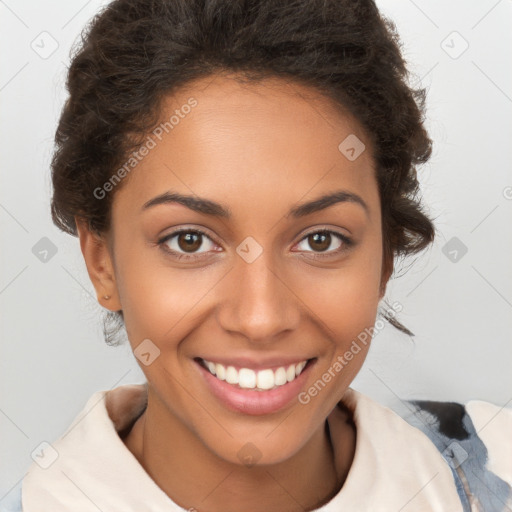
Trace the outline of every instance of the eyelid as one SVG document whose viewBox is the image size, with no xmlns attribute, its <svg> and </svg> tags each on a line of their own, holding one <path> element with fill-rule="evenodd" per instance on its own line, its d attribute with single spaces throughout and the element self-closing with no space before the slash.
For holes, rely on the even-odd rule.
<svg viewBox="0 0 512 512">
<path fill-rule="evenodd" d="M 307 257 L 320 258 L 326 258 L 340 255 L 348 250 L 355 245 L 355 241 L 352 238 L 336 229 L 326 226 L 317 226 L 302 234 L 300 240 L 293 246 L 297 245 L 303 241 L 309 236 L 319 233 L 327 233 L 336 237 L 341 241 L 341 246 L 340 248 L 324 252 L 304 251 L 310 255 Z M 293 251 L 296 252 L 303 252 L 301 251 Z"/>
<path fill-rule="evenodd" d="M 183 226 L 159 238 L 157 242 L 157 246 L 163 246 L 163 250 L 172 254 L 174 258 L 189 260 L 201 259 L 211 251 L 191 253 L 179 252 L 165 245 L 169 240 L 182 233 L 197 233 L 209 239 L 214 244 L 219 246 L 215 239 L 211 236 L 202 228 L 189 226 Z M 326 258 L 336 256 L 346 251 L 356 244 L 351 237 L 327 226 L 317 226 L 303 233 L 298 241 L 294 245 L 294 246 L 300 243 L 310 235 L 321 233 L 327 233 L 339 238 L 342 244 L 341 248 L 325 252 L 303 251 L 311 254 L 307 257 L 320 258 Z M 302 251 L 292 251 L 295 252 L 304 252 Z"/>
<path fill-rule="evenodd" d="M 214 244 L 218 246 L 219 245 L 212 236 L 203 229 L 198 227 L 184 226 L 177 229 L 161 237 L 157 241 L 157 245 L 162 247 L 166 252 L 170 253 L 177 258 L 180 259 L 194 260 L 202 257 L 210 251 L 191 253 L 179 252 L 167 246 L 167 242 L 177 236 L 183 233 L 197 233 L 209 239 Z"/>
<path fill-rule="evenodd" d="M 299 235 L 300 236 L 299 241 L 302 241 L 306 237 L 317 233 L 326 232 L 340 236 L 343 239 L 351 239 L 350 235 L 341 232 L 341 228 L 335 228 L 331 226 L 327 225 L 318 225 L 311 228 L 308 228 Z"/>
</svg>

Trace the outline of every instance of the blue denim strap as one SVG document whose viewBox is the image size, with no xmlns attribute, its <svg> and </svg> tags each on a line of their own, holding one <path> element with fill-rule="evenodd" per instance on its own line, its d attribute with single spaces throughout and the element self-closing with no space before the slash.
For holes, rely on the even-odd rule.
<svg viewBox="0 0 512 512">
<path fill-rule="evenodd" d="M 485 467 L 488 457 L 487 448 L 478 434 L 470 417 L 462 404 L 450 402 L 422 401 L 417 400 L 408 402 L 413 410 L 411 415 L 404 417 L 407 422 L 422 431 L 433 443 L 451 468 L 457 491 L 461 501 L 464 512 L 472 512 L 471 504 L 475 505 L 477 510 L 488 512 L 502 512 L 510 510 L 509 506 L 512 501 L 512 491 L 511 486 Z"/>
</svg>

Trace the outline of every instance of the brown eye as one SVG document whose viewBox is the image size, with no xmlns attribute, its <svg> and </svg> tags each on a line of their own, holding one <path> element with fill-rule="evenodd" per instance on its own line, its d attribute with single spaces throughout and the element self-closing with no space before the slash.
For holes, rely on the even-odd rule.
<svg viewBox="0 0 512 512">
<path fill-rule="evenodd" d="M 218 251 L 216 244 L 209 236 L 201 231 L 194 229 L 182 229 L 166 236 L 158 241 L 159 245 L 165 246 L 165 250 L 171 253 L 171 255 L 178 258 L 199 257 L 204 256 L 209 252 Z"/>
<path fill-rule="evenodd" d="M 331 243 L 331 235 L 328 233 L 323 232 L 319 233 L 315 233 L 308 236 L 308 240 L 310 247 L 316 251 L 322 252 L 326 251 L 329 247 Z"/>
<path fill-rule="evenodd" d="M 310 233 L 301 240 L 297 246 L 299 251 L 312 253 L 313 257 L 317 253 L 326 253 L 325 256 L 331 256 L 340 253 L 353 245 L 352 241 L 349 237 L 333 231 L 327 230 L 322 230 Z"/>
<path fill-rule="evenodd" d="M 200 233 L 190 232 L 185 233 L 180 233 L 177 238 L 179 248 L 186 252 L 193 252 L 200 248 L 202 244 L 202 236 Z"/>
</svg>

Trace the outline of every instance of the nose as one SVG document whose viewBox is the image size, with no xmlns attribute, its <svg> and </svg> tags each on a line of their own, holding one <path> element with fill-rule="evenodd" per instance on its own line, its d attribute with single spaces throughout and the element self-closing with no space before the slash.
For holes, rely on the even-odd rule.
<svg viewBox="0 0 512 512">
<path fill-rule="evenodd" d="M 229 273 L 229 281 L 224 291 L 225 297 L 218 311 L 218 320 L 222 328 L 228 332 L 241 334 L 252 342 L 264 343 L 274 341 L 278 335 L 286 331 L 291 332 L 298 327 L 301 314 L 301 302 L 294 292 L 292 283 L 287 282 L 285 272 L 273 267 L 270 251 L 264 251 L 253 263 L 248 263 L 241 258 L 237 258 L 234 269 Z"/>
</svg>

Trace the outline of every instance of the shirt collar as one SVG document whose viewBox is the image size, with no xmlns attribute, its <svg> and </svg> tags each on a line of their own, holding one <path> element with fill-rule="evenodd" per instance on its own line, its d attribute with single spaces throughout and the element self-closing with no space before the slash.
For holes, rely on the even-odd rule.
<svg viewBox="0 0 512 512">
<path fill-rule="evenodd" d="M 118 433 L 131 426 L 147 404 L 147 383 L 120 386 L 111 390 L 98 391 L 91 396 L 83 409 L 60 438 L 42 451 L 42 457 L 30 466 L 22 485 L 22 502 L 24 512 L 62 512 L 72 510 L 87 512 L 139 512 L 150 507 L 153 512 L 182 512 L 187 509 L 180 507 L 159 488 L 125 445 Z M 356 444 L 355 455 L 346 480 L 340 492 L 316 512 L 333 512 L 341 510 L 400 510 L 404 512 L 408 510 L 462 510 L 449 467 L 425 435 L 410 425 L 394 412 L 353 389 L 349 388 L 342 399 L 352 413 L 356 429 Z M 337 432 L 341 432 L 342 416 L 336 407 L 327 419 L 335 452 Z"/>
</svg>

